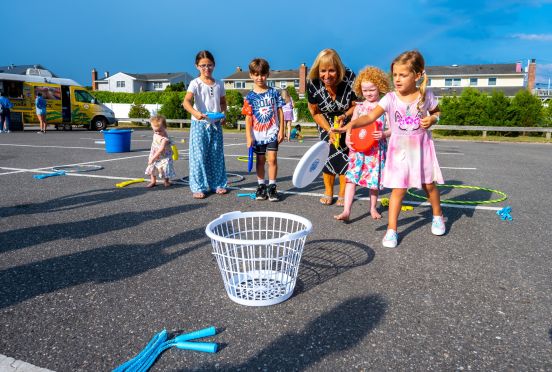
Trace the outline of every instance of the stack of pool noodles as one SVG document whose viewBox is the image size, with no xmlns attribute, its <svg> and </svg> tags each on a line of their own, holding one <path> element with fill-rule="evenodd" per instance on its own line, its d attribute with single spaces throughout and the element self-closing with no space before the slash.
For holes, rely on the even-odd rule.
<svg viewBox="0 0 552 372">
<path fill-rule="evenodd" d="M 161 353 L 172 347 L 176 347 L 180 349 L 198 351 L 210 353 L 215 353 L 218 347 L 218 343 L 204 342 L 190 342 L 190 340 L 216 335 L 216 329 L 214 326 L 178 336 L 168 341 L 168 332 L 164 330 L 154 336 L 143 350 L 137 356 L 114 369 L 113 372 L 123 372 L 146 371 L 150 368 Z"/>
</svg>

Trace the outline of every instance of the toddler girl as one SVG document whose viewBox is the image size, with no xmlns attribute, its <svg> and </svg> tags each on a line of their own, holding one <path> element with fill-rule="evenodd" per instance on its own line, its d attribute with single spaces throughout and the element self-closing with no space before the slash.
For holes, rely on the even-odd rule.
<svg viewBox="0 0 552 372">
<path fill-rule="evenodd" d="M 146 187 L 150 188 L 156 186 L 156 177 L 163 178 L 164 180 L 164 186 L 167 187 L 171 185 L 170 178 L 175 176 L 172 156 L 171 143 L 166 130 L 167 126 L 165 117 L 161 115 L 155 115 L 150 120 L 151 126 L 154 133 L 147 167 L 144 174 L 150 175 L 150 182 Z"/>
<path fill-rule="evenodd" d="M 356 185 L 370 188 L 370 212 L 373 219 L 380 219 L 381 217 L 376 208 L 378 193 L 382 187 L 382 172 L 384 167 L 387 144 L 386 138 L 390 135 L 390 130 L 384 132 L 385 116 L 382 116 L 376 123 L 377 128 L 372 135 L 374 139 L 378 140 L 377 144 L 364 152 L 356 152 L 350 138 L 350 129 L 347 133 L 346 141 L 350 149 L 348 169 L 345 174 L 347 183 L 345 188 L 344 211 L 340 214 L 333 217 L 338 220 L 348 221 L 355 192 Z M 389 92 L 389 80 L 384 71 L 375 67 L 366 67 L 359 74 L 355 80 L 353 88 L 358 98 L 362 96 L 366 99 L 353 107 L 352 121 L 367 114 L 376 107 L 381 95 Z"/>
<path fill-rule="evenodd" d="M 294 107 L 293 105 L 293 101 L 289 93 L 286 89 L 281 90 L 281 95 L 284 100 L 285 104 L 282 108 L 284 117 L 284 121 L 286 130 L 285 135 L 288 142 L 291 140 L 291 124 L 293 120 L 293 111 Z"/>
<path fill-rule="evenodd" d="M 207 112 L 223 113 L 227 109 L 224 84 L 212 76 L 215 65 L 215 59 L 209 51 L 203 50 L 196 55 L 195 64 L 200 73 L 199 77 L 191 81 L 184 99 L 183 106 L 192 116 L 192 121 L 190 129 L 189 160 L 189 178 L 190 188 L 193 194 L 193 198 L 200 199 L 206 198 L 206 192 L 213 191 L 221 195 L 227 193 L 227 178 L 225 166 L 222 126 L 224 119 L 213 121 L 206 116 Z"/>
<path fill-rule="evenodd" d="M 425 63 L 422 55 L 417 51 L 406 51 L 393 60 L 391 67 L 395 91 L 386 94 L 368 116 L 362 116 L 337 130 L 344 133 L 347 129 L 370 124 L 387 111 L 392 134 L 389 142 L 386 167 L 383 176 L 383 186 L 392 189 L 389 205 L 389 214 L 388 229 L 381 243 L 386 247 L 396 247 L 398 243 L 397 224 L 402 202 L 408 188 L 412 187 L 423 188 L 432 207 L 433 217 L 431 232 L 435 235 L 443 235 L 445 231 L 445 225 L 440 204 L 440 195 L 435 183 L 444 183 L 437 159 L 434 143 L 431 134 L 428 130 L 431 126 L 439 121 L 440 111 L 437 101 L 431 91 L 426 90 L 427 76 L 424 70 Z M 415 83 L 423 78 L 419 86 Z"/>
</svg>

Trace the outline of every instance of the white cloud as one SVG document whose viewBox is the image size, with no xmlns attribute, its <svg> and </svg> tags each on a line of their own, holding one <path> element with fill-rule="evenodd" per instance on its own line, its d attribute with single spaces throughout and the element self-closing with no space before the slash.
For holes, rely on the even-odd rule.
<svg viewBox="0 0 552 372">
<path fill-rule="evenodd" d="M 512 37 L 518 39 L 524 40 L 539 41 L 552 41 L 552 34 L 527 34 L 519 33 L 517 34 L 513 34 Z"/>
</svg>

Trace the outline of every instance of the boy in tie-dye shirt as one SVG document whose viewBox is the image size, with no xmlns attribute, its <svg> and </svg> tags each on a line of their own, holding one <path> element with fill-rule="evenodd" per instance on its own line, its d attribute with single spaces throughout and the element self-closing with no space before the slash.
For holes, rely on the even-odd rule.
<svg viewBox="0 0 552 372">
<path fill-rule="evenodd" d="M 246 117 L 246 130 L 247 148 L 252 147 L 257 155 L 256 169 L 258 180 L 258 187 L 256 193 L 256 200 L 263 200 L 278 201 L 279 199 L 276 189 L 277 165 L 277 157 L 278 145 L 284 139 L 284 124 L 282 107 L 285 103 L 279 92 L 275 89 L 267 86 L 267 79 L 269 75 L 269 63 L 265 60 L 257 57 L 249 65 L 250 76 L 254 84 L 253 90 L 245 97 L 242 112 Z M 265 163 L 268 159 L 269 186 L 265 182 Z"/>
</svg>

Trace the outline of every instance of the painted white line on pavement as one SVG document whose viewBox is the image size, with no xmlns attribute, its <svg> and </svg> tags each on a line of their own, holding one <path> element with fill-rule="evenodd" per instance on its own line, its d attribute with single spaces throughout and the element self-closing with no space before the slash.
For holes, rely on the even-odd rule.
<svg viewBox="0 0 552 372">
<path fill-rule="evenodd" d="M 471 167 L 450 167 L 440 166 L 441 169 L 447 169 L 464 170 L 477 170 L 477 168 Z"/>
<path fill-rule="evenodd" d="M 463 153 L 451 152 L 437 152 L 438 155 L 458 155 L 462 156 L 466 154 Z"/>
<path fill-rule="evenodd" d="M 43 145 L 35 145 L 15 144 L 0 144 L 0 146 L 7 146 L 22 147 L 43 148 L 51 148 L 72 149 L 83 149 L 96 150 L 100 150 L 104 151 L 104 147 L 85 147 L 67 146 L 63 146 Z"/>
</svg>

